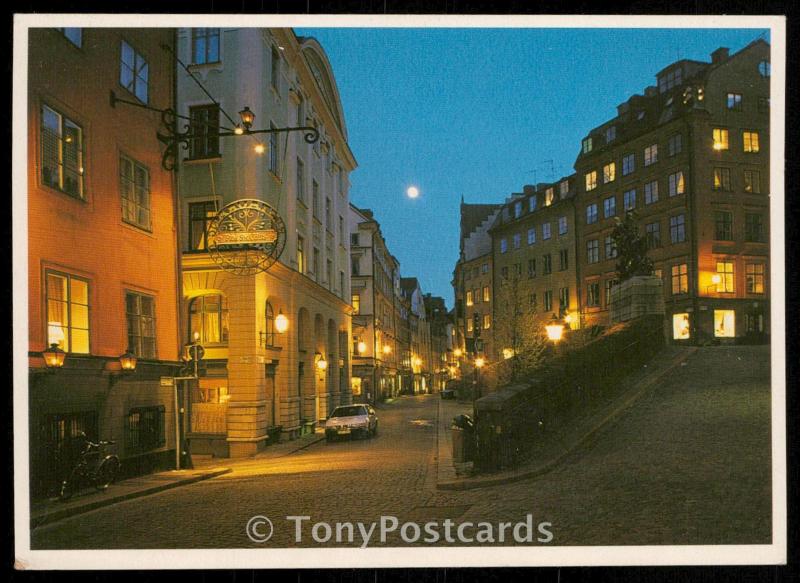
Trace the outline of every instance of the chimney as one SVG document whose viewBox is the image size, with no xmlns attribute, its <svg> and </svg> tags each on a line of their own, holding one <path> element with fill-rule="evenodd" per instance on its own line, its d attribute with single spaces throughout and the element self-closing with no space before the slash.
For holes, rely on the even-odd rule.
<svg viewBox="0 0 800 583">
<path fill-rule="evenodd" d="M 654 86 L 648 86 L 645 90 L 645 96 L 650 97 L 657 95 L 658 91 L 656 87 Z"/>
<path fill-rule="evenodd" d="M 524 185 L 523 188 L 523 194 L 526 195 L 530 195 L 535 193 L 535 186 L 531 185 Z"/>
<path fill-rule="evenodd" d="M 724 47 L 720 47 L 711 53 L 712 64 L 718 64 L 725 61 L 729 58 L 729 48 Z"/>
</svg>

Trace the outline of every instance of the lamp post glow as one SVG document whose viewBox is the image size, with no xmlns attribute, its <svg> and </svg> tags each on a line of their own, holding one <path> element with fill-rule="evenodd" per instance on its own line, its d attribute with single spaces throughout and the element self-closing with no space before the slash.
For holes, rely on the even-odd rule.
<svg viewBox="0 0 800 583">
<path fill-rule="evenodd" d="M 484 358 L 479 356 L 475 359 L 474 363 L 476 368 L 479 369 L 483 367 L 486 363 Z"/>
<path fill-rule="evenodd" d="M 461 349 L 459 348 L 455 348 L 457 349 L 454 349 L 453 353 L 456 358 L 460 358 L 461 357 L 463 353 Z"/>
<path fill-rule="evenodd" d="M 545 328 L 547 333 L 548 339 L 552 341 L 557 344 L 561 339 L 563 334 L 564 326 L 559 320 L 557 316 L 553 314 L 551 319 L 551 323 L 546 325 Z"/>
<path fill-rule="evenodd" d="M 391 353 L 391 346 L 387 344 L 388 345 L 384 345 L 382 350 L 385 355 L 387 355 Z"/>
<path fill-rule="evenodd" d="M 289 324 L 288 319 L 282 312 L 280 309 L 279 312 L 275 319 L 274 323 L 275 329 L 277 332 L 282 334 L 286 332 L 288 329 Z"/>
<path fill-rule="evenodd" d="M 66 354 L 63 350 L 59 348 L 58 343 L 51 343 L 50 348 L 42 352 L 43 357 L 47 368 L 56 369 L 60 368 L 63 366 Z"/>
<path fill-rule="evenodd" d="M 504 348 L 502 351 L 503 358 L 507 360 L 510 359 L 514 356 L 515 352 L 512 348 Z"/>
<path fill-rule="evenodd" d="M 363 355 L 366 351 L 367 350 L 367 346 L 365 342 L 363 341 L 359 341 L 357 345 L 357 350 L 359 354 Z"/>
<path fill-rule="evenodd" d="M 328 365 L 328 364 L 323 355 L 319 353 L 317 353 L 316 357 L 316 364 L 317 368 L 321 371 L 325 371 L 327 369 Z"/>
<path fill-rule="evenodd" d="M 135 354 L 131 353 L 130 349 L 123 354 L 119 356 L 119 361 L 123 372 L 131 372 L 135 371 L 137 364 L 138 360 Z"/>
</svg>

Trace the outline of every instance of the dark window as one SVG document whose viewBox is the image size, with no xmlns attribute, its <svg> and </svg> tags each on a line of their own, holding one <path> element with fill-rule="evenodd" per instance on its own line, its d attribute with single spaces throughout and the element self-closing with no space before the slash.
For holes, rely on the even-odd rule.
<svg viewBox="0 0 800 583">
<path fill-rule="evenodd" d="M 275 346 L 275 336 L 274 321 L 275 319 L 273 306 L 269 301 L 265 301 L 265 318 L 263 336 L 263 342 L 264 346 Z"/>
<path fill-rule="evenodd" d="M 613 239 L 610 235 L 605 237 L 605 255 L 606 259 L 612 259 L 617 257 L 617 248 Z"/>
<path fill-rule="evenodd" d="M 598 209 L 597 204 L 594 203 L 586 206 L 586 224 L 592 224 L 598 221 Z"/>
<path fill-rule="evenodd" d="M 671 135 L 668 139 L 668 156 L 672 157 L 676 155 L 682 151 L 682 134 L 678 134 Z"/>
<path fill-rule="evenodd" d="M 730 168 L 714 168 L 713 173 L 713 190 L 731 191 Z"/>
<path fill-rule="evenodd" d="M 715 211 L 715 240 L 732 241 L 733 239 L 733 214 L 729 211 Z"/>
<path fill-rule="evenodd" d="M 304 165 L 303 161 L 299 158 L 297 158 L 296 165 L 296 195 L 297 199 L 301 201 L 305 204 L 305 174 Z"/>
<path fill-rule="evenodd" d="M 630 189 L 632 190 L 625 191 L 623 195 L 624 209 L 626 211 L 634 209 L 636 206 L 636 189 Z"/>
<path fill-rule="evenodd" d="M 606 198 L 603 202 L 604 208 L 604 218 L 608 218 L 612 217 L 616 215 L 616 200 L 614 196 Z"/>
<path fill-rule="evenodd" d="M 145 359 L 156 359 L 156 335 L 154 297 L 134 292 L 126 292 L 126 313 L 128 337 L 128 347 L 137 357 Z"/>
<path fill-rule="evenodd" d="M 271 85 L 274 90 L 279 91 L 280 58 L 279 52 L 276 47 L 272 46 L 271 51 Z"/>
<path fill-rule="evenodd" d="M 536 276 L 536 259 L 529 259 L 528 262 L 528 277 L 531 278 L 535 278 Z"/>
<path fill-rule="evenodd" d="M 676 216 L 670 217 L 670 229 L 671 241 L 673 244 L 685 241 L 685 216 L 682 214 Z"/>
<path fill-rule="evenodd" d="M 139 227 L 149 230 L 151 225 L 150 208 L 150 186 L 149 171 L 147 167 L 125 156 L 120 156 L 120 190 L 122 202 L 122 216 L 124 221 Z"/>
<path fill-rule="evenodd" d="M 194 298 L 189 302 L 189 340 L 193 342 L 196 333 L 200 336 L 196 340 L 205 345 L 223 345 L 228 343 L 229 332 L 228 319 L 228 308 L 225 296 L 219 295 L 207 295 Z"/>
<path fill-rule="evenodd" d="M 59 190 L 78 199 L 84 199 L 84 178 L 83 132 L 80 126 L 50 107 L 43 105 L 41 112 L 41 150 L 42 180 L 45 185 Z"/>
<path fill-rule="evenodd" d="M 728 93 L 727 96 L 726 106 L 728 110 L 742 111 L 742 95 L 735 93 Z"/>
<path fill-rule="evenodd" d="M 591 264 L 599 262 L 599 244 L 598 240 L 591 240 L 587 242 L 587 263 Z"/>
<path fill-rule="evenodd" d="M 220 28 L 194 28 L 192 31 L 192 47 L 193 63 L 198 64 L 217 63 L 220 59 Z"/>
<path fill-rule="evenodd" d="M 562 315 L 569 310 L 569 287 L 565 287 L 559 289 L 559 311 Z"/>
<path fill-rule="evenodd" d="M 659 197 L 658 188 L 658 181 L 652 181 L 644 185 L 644 190 L 645 204 L 647 205 L 652 204 L 658 201 Z"/>
<path fill-rule="evenodd" d="M 543 275 L 548 275 L 552 273 L 552 258 L 550 253 L 543 255 Z"/>
<path fill-rule="evenodd" d="M 357 233 L 352 233 L 351 236 L 351 246 L 359 246 L 359 234 Z"/>
<path fill-rule="evenodd" d="M 635 155 L 632 153 L 623 156 L 622 163 L 622 172 L 623 176 L 631 174 L 635 169 Z"/>
<path fill-rule="evenodd" d="M 124 88 L 137 97 L 142 103 L 148 103 L 148 77 L 149 73 L 148 64 L 144 57 L 125 41 L 122 41 L 121 46 L 120 77 L 120 83 Z"/>
<path fill-rule="evenodd" d="M 611 295 L 611 289 L 620 282 L 615 279 L 607 279 L 604 283 L 604 291 L 605 293 L 604 298 L 605 306 L 608 307 L 610 303 Z"/>
<path fill-rule="evenodd" d="M 133 452 L 141 452 L 156 449 L 165 445 L 165 409 L 163 405 L 154 407 L 134 408 L 129 411 L 127 421 L 127 450 Z"/>
<path fill-rule="evenodd" d="M 192 251 L 203 251 L 207 250 L 207 239 L 208 227 L 217 214 L 215 201 L 206 201 L 205 202 L 193 203 L 189 203 L 189 249 Z"/>
<path fill-rule="evenodd" d="M 660 222 L 653 222 L 645 225 L 646 237 L 646 244 L 648 249 L 653 249 L 657 248 L 661 246 L 660 231 Z"/>
<path fill-rule="evenodd" d="M 543 300 L 543 304 L 544 310 L 548 312 L 552 310 L 552 300 L 553 294 L 552 290 L 548 290 L 544 292 Z"/>
<path fill-rule="evenodd" d="M 758 113 L 769 113 L 770 109 L 770 98 L 760 97 L 758 100 Z"/>
<path fill-rule="evenodd" d="M 759 213 L 746 213 L 745 218 L 745 241 L 752 242 L 764 242 L 764 235 L 763 216 Z"/>
<path fill-rule="evenodd" d="M 744 191 L 750 193 L 761 193 L 760 182 L 760 172 L 756 170 L 744 170 L 743 176 L 744 178 Z"/>
<path fill-rule="evenodd" d="M 269 169 L 272 174 L 277 177 L 279 176 L 279 147 L 278 134 L 273 132 L 269 134 Z M 276 129 L 276 126 L 270 121 L 270 129 Z"/>
<path fill-rule="evenodd" d="M 560 261 L 560 270 L 564 271 L 568 269 L 569 257 L 567 249 L 563 249 L 559 251 Z"/>
<path fill-rule="evenodd" d="M 599 282 L 590 282 L 587 287 L 587 306 L 594 307 L 600 306 L 600 287 Z"/>
<path fill-rule="evenodd" d="M 190 107 L 190 125 L 193 138 L 190 140 L 189 157 L 195 159 L 215 158 L 219 156 L 219 106 L 215 104 Z"/>
</svg>

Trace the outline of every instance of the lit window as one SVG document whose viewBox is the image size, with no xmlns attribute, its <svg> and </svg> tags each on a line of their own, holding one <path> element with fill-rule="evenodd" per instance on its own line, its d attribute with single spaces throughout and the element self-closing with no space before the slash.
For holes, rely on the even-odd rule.
<svg viewBox="0 0 800 583">
<path fill-rule="evenodd" d="M 635 154 L 631 153 L 624 156 L 622 160 L 622 173 L 624 177 L 632 173 L 635 169 Z"/>
<path fill-rule="evenodd" d="M 718 151 L 727 150 L 729 149 L 729 133 L 727 129 L 717 128 L 712 129 L 713 149 Z"/>
<path fill-rule="evenodd" d="M 528 229 L 527 236 L 527 242 L 530 246 L 531 245 L 536 243 L 536 231 L 535 227 L 531 227 L 533 228 Z"/>
<path fill-rule="evenodd" d="M 748 131 L 744 131 L 742 135 L 743 137 L 743 151 L 747 153 L 755 153 L 759 152 L 759 134 L 756 132 Z"/>
<path fill-rule="evenodd" d="M 604 218 L 608 218 L 612 217 L 616 215 L 616 200 L 614 196 L 606 198 L 603 202 L 604 210 Z"/>
<path fill-rule="evenodd" d="M 471 290 L 467 290 L 466 295 L 466 305 L 469 306 L 473 306 L 474 303 L 473 298 L 473 291 Z"/>
<path fill-rule="evenodd" d="M 299 273 L 305 273 L 306 269 L 305 255 L 304 250 L 304 241 L 303 237 L 299 236 L 297 238 L 297 247 L 296 254 L 297 268 Z M 358 269 L 353 269 L 353 275 L 358 275 Z"/>
<path fill-rule="evenodd" d="M 590 264 L 599 262 L 599 240 L 591 240 L 587 242 L 587 262 Z"/>
<path fill-rule="evenodd" d="M 551 223 L 547 222 L 542 224 L 542 239 L 545 240 L 549 240 L 551 237 Z"/>
<path fill-rule="evenodd" d="M 597 171 L 593 171 L 585 174 L 585 190 L 588 191 L 594 190 L 597 186 Z"/>
<path fill-rule="evenodd" d="M 688 269 L 687 264 L 672 265 L 671 272 L 672 294 L 675 295 L 684 293 L 688 293 Z"/>
<path fill-rule="evenodd" d="M 491 316 L 490 314 L 487 314 L 483 315 L 483 328 L 488 330 L 491 326 Z"/>
<path fill-rule="evenodd" d="M 682 170 L 677 172 L 669 175 L 668 179 L 669 185 L 669 197 L 684 194 L 685 190 L 685 185 L 684 176 Z"/>
<path fill-rule="evenodd" d="M 122 41 L 121 46 L 120 79 L 120 83 L 124 88 L 137 97 L 142 103 L 148 103 L 148 64 L 144 57 L 125 41 Z"/>
<path fill-rule="evenodd" d="M 472 332 L 474 328 L 473 327 L 473 322 L 472 318 L 468 318 L 467 321 L 467 330 L 468 332 Z"/>
<path fill-rule="evenodd" d="M 754 294 L 764 294 L 765 278 L 765 264 L 754 264 L 750 263 L 746 265 L 746 287 L 747 293 Z"/>
<path fill-rule="evenodd" d="M 80 126 L 61 114 L 47 106 L 42 106 L 41 134 L 42 170 L 42 181 L 45 185 L 59 190 L 78 199 L 84 199 L 84 177 L 83 132 Z"/>
<path fill-rule="evenodd" d="M 685 340 L 690 338 L 690 334 L 689 313 L 678 313 L 673 315 L 673 339 L 678 340 Z"/>
<path fill-rule="evenodd" d="M 658 181 L 652 181 L 644 185 L 644 190 L 645 204 L 647 205 L 652 204 L 658 201 L 659 197 L 658 188 Z"/>
<path fill-rule="evenodd" d="M 122 202 L 122 216 L 124 221 L 145 229 L 150 229 L 151 224 L 150 215 L 150 193 L 149 172 L 146 167 L 124 156 L 120 156 L 120 190 Z"/>
<path fill-rule="evenodd" d="M 735 337 L 735 314 L 734 310 L 714 310 L 714 337 Z"/>
<path fill-rule="evenodd" d="M 605 184 L 611 182 L 615 180 L 615 172 L 616 166 L 614 162 L 612 162 L 603 166 L 603 183 Z"/>
<path fill-rule="evenodd" d="M 198 342 L 205 345 L 212 344 L 227 344 L 229 336 L 227 297 L 220 295 L 207 295 L 192 299 L 189 304 L 189 338 L 193 343 L 195 333 L 199 334 Z"/>
<path fill-rule="evenodd" d="M 686 241 L 685 240 L 685 216 L 682 214 L 670 217 L 670 230 L 671 242 L 674 244 Z"/>
<path fill-rule="evenodd" d="M 730 168 L 714 168 L 713 173 L 713 189 L 723 191 L 731 191 Z"/>
<path fill-rule="evenodd" d="M 553 204 L 554 198 L 554 188 L 551 187 L 546 189 L 545 194 L 545 206 L 549 206 Z"/>
<path fill-rule="evenodd" d="M 192 52 L 194 64 L 202 64 L 215 63 L 219 62 L 220 32 L 220 28 L 194 28 L 192 31 Z"/>
<path fill-rule="evenodd" d="M 726 103 L 727 109 L 732 110 L 741 111 L 742 107 L 742 95 L 734 93 L 728 93 Z"/>
<path fill-rule="evenodd" d="M 46 277 L 47 331 L 47 341 L 48 345 L 55 343 L 65 352 L 85 354 L 89 354 L 89 286 L 87 281 L 68 274 L 62 274 L 47 271 Z"/>
<path fill-rule="evenodd" d="M 657 162 L 658 160 L 658 144 L 653 144 L 645 148 L 644 153 L 644 166 L 648 166 Z"/>
<path fill-rule="evenodd" d="M 585 154 L 589 153 L 592 149 L 593 145 L 591 137 L 586 137 L 582 142 L 582 153 Z"/>
<path fill-rule="evenodd" d="M 636 206 L 636 189 L 625 191 L 623 195 L 624 209 L 626 211 L 634 209 Z"/>
<path fill-rule="evenodd" d="M 598 218 L 598 208 L 596 203 L 594 203 L 586 206 L 586 224 L 592 224 L 597 222 Z"/>
<path fill-rule="evenodd" d="M 720 283 L 716 285 L 716 291 L 719 293 L 734 293 L 734 266 L 732 261 L 717 261 L 716 268 L 717 273 L 720 277 Z"/>
<path fill-rule="evenodd" d="M 134 292 L 126 292 L 126 313 L 128 337 L 128 347 L 137 357 L 145 359 L 156 359 L 156 333 L 155 320 L 154 297 Z"/>
<path fill-rule="evenodd" d="M 483 289 L 483 302 L 486 302 L 484 303 L 490 302 L 490 289 L 488 286 L 484 286 Z"/>
</svg>

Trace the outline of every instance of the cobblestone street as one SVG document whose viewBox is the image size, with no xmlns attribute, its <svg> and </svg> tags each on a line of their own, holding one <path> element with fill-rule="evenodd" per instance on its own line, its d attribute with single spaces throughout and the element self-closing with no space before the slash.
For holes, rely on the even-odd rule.
<svg viewBox="0 0 800 583">
<path fill-rule="evenodd" d="M 467 491 L 436 491 L 436 419 L 440 401 L 436 395 L 407 397 L 379 407 L 380 431 L 375 439 L 351 442 L 319 443 L 285 458 L 232 461 L 229 475 L 111 506 L 33 530 L 31 548 L 140 548 L 223 547 L 233 548 L 298 546 L 294 539 L 294 524 L 284 518 L 289 515 L 310 515 L 300 546 L 318 546 L 311 538 L 310 523 L 373 522 L 386 515 L 423 524 L 429 520 L 464 522 L 520 521 L 532 513 L 534 526 L 543 521 L 552 523 L 553 545 L 686 544 L 724 544 L 769 543 L 771 538 L 770 428 L 769 352 L 767 347 L 717 347 L 700 349 L 589 445 L 573 454 L 555 470 L 536 479 Z M 246 536 L 245 525 L 254 514 L 271 517 L 275 534 L 266 545 L 257 545 Z M 396 530 L 386 544 L 403 545 Z"/>
</svg>

